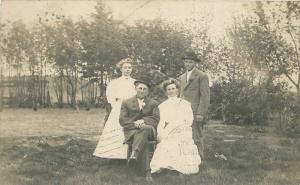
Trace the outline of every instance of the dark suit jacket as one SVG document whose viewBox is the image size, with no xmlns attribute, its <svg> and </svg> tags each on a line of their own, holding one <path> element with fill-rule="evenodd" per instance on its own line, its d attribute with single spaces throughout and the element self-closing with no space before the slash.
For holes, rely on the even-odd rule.
<svg viewBox="0 0 300 185">
<path fill-rule="evenodd" d="M 159 115 L 158 104 L 156 101 L 149 98 L 148 97 L 144 99 L 145 106 L 144 106 L 142 110 L 140 110 L 137 98 L 133 97 L 122 102 L 120 114 L 119 121 L 124 130 L 125 137 L 125 141 L 128 141 L 134 134 L 134 133 L 139 130 L 134 126 L 134 122 L 137 120 L 142 119 L 144 120 L 145 124 L 153 126 L 155 128 L 157 127 L 159 120 Z"/>
<path fill-rule="evenodd" d="M 187 82 L 187 74 L 185 73 L 180 76 L 179 79 L 181 87 L 180 92 L 180 96 L 184 99 L 190 102 L 191 104 L 194 115 L 200 115 L 204 117 L 205 119 L 207 116 L 208 109 L 210 102 L 210 97 L 209 80 L 207 74 L 198 70 L 199 69 L 194 69 L 194 70 L 191 74 Z"/>
</svg>

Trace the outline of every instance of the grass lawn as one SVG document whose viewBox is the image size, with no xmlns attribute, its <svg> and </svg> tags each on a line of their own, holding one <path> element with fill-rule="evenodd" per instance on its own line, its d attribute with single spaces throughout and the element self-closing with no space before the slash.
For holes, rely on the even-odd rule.
<svg viewBox="0 0 300 185">
<path fill-rule="evenodd" d="M 0 115 L 0 185 L 84 185 L 145 184 L 143 177 L 137 176 L 126 167 L 125 161 L 119 160 L 108 161 L 91 156 L 96 145 L 103 125 L 103 110 L 99 109 L 77 112 L 71 109 L 41 109 L 35 112 L 30 109 L 5 109 Z M 215 121 L 211 121 L 205 132 L 206 159 L 201 166 L 200 173 L 196 175 L 184 176 L 174 172 L 169 172 L 162 174 L 154 175 L 154 184 L 179 185 L 185 184 L 190 185 L 290 185 L 300 185 L 300 139 L 288 137 L 276 134 L 272 128 L 267 128 L 264 133 L 254 127 L 244 127 L 229 125 L 222 125 Z"/>
</svg>

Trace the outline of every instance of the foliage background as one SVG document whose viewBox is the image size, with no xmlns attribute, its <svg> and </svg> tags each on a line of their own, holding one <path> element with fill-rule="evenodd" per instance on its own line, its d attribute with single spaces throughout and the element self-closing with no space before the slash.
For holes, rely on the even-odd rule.
<svg viewBox="0 0 300 185">
<path fill-rule="evenodd" d="M 124 57 L 131 57 L 136 61 L 135 66 L 134 77 L 147 73 L 157 85 L 164 79 L 170 77 L 175 78 L 183 73 L 182 52 L 188 48 L 194 49 L 203 62 L 198 68 L 210 74 L 211 79 L 211 104 L 210 111 L 212 119 L 222 119 L 225 123 L 262 125 L 275 124 L 282 130 L 292 133 L 299 133 L 300 97 L 300 64 L 299 53 L 300 33 L 299 29 L 300 7 L 299 2 L 253 2 L 252 14 L 245 17 L 236 17 L 233 24 L 226 28 L 227 33 L 222 39 L 212 40 L 208 35 L 208 25 L 209 17 L 204 17 L 201 21 L 189 20 L 182 24 L 167 22 L 159 18 L 152 20 L 140 20 L 129 26 L 122 21 L 113 19 L 112 14 L 103 2 L 99 1 L 95 8 L 95 13 L 91 15 L 91 21 L 81 20 L 76 22 L 55 12 L 49 12 L 39 16 L 39 21 L 33 28 L 29 28 L 21 21 L 0 24 L 1 84 L 1 108 L 5 105 L 12 107 L 31 107 L 35 109 L 42 107 L 65 107 L 70 106 L 78 109 L 79 106 L 105 106 L 105 89 L 108 82 L 119 75 L 115 70 L 115 64 Z M 157 98 L 164 95 L 158 85 L 154 90 Z M 290 92 L 291 86 L 296 89 L 296 93 Z M 196 27 L 189 27 L 185 24 L 192 24 Z M 282 82 L 283 77 L 288 80 Z"/>
</svg>

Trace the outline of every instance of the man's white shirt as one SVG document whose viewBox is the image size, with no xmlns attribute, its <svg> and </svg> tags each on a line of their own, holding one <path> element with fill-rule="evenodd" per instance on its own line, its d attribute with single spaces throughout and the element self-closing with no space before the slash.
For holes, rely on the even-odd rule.
<svg viewBox="0 0 300 185">
<path fill-rule="evenodd" d="M 140 110 L 142 110 L 143 106 L 144 108 L 145 102 L 144 104 L 144 99 L 138 99 L 138 102 Z"/>
</svg>

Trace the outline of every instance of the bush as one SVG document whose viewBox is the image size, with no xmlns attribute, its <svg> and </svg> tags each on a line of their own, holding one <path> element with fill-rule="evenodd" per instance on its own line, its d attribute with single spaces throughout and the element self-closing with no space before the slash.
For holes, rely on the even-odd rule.
<svg viewBox="0 0 300 185">
<path fill-rule="evenodd" d="M 277 120 L 279 123 L 277 128 L 281 131 L 291 136 L 298 135 L 300 134 L 300 109 L 299 100 L 297 100 L 297 96 L 295 94 L 289 93 L 291 94 L 287 94 L 285 97 L 284 105 L 279 113 L 279 119 Z"/>
<path fill-rule="evenodd" d="M 226 81 L 216 82 L 211 89 L 211 107 L 210 109 L 211 117 L 215 119 L 223 119 L 224 123 L 243 124 L 253 124 L 264 125 L 268 123 L 269 115 L 275 112 L 280 110 L 284 105 L 285 100 L 284 96 L 285 90 L 285 84 L 270 85 L 264 84 L 257 85 L 253 85 L 250 81 L 244 80 L 237 80 L 239 81 L 225 82 Z"/>
</svg>

